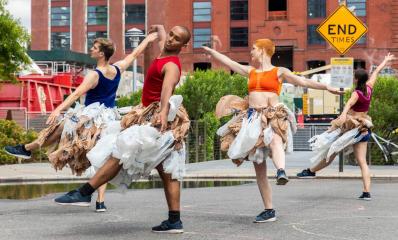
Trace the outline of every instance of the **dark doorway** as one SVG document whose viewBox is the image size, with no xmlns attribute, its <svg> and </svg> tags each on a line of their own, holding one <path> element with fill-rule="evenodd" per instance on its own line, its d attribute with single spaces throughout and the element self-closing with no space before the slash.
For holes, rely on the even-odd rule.
<svg viewBox="0 0 398 240">
<path fill-rule="evenodd" d="M 293 46 L 277 46 L 274 54 L 271 60 L 272 64 L 276 66 L 279 66 L 287 68 L 293 71 Z"/>
</svg>

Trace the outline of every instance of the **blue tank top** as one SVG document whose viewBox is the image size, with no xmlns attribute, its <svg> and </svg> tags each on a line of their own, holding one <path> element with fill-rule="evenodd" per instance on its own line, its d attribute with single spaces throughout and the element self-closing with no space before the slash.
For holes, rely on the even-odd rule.
<svg viewBox="0 0 398 240">
<path fill-rule="evenodd" d="M 111 108 L 115 106 L 115 100 L 117 88 L 121 78 L 121 74 L 119 69 L 117 66 L 113 65 L 116 69 L 117 73 L 114 79 L 112 80 L 105 77 L 100 70 L 96 69 L 94 70 L 98 73 L 99 77 L 97 86 L 95 88 L 91 89 L 87 92 L 85 102 L 85 106 L 87 106 L 93 103 L 98 102 L 101 104 L 103 104 L 107 107 Z"/>
</svg>

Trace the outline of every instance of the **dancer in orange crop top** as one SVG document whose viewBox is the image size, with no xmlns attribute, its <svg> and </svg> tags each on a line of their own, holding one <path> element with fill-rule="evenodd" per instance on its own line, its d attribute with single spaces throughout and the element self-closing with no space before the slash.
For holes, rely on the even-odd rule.
<svg viewBox="0 0 398 240">
<path fill-rule="evenodd" d="M 292 118 L 287 107 L 279 102 L 279 96 L 281 89 L 283 80 L 294 85 L 316 89 L 327 90 L 336 94 L 341 94 L 339 90 L 315 81 L 294 75 L 289 69 L 282 67 L 276 67 L 271 64 L 271 58 L 275 51 L 275 45 L 270 39 L 257 39 L 253 45 L 251 52 L 252 61 L 257 67 L 243 65 L 216 51 L 216 50 L 203 46 L 204 51 L 238 74 L 249 77 L 248 84 L 248 101 L 249 109 L 243 110 L 232 121 L 240 117 L 249 119 L 251 121 L 242 121 L 242 126 L 239 133 L 243 130 L 248 133 L 254 129 L 250 124 L 255 124 L 261 117 L 261 132 L 264 132 L 264 136 L 258 133 L 258 141 L 253 143 L 246 140 L 243 133 L 238 137 L 238 132 L 231 132 L 230 128 L 219 129 L 222 134 L 222 145 L 228 153 L 228 156 L 238 165 L 242 163 L 242 160 L 248 160 L 253 161 L 256 173 L 258 186 L 262 197 L 265 210 L 256 217 L 255 222 L 267 222 L 275 220 L 275 210 L 272 209 L 271 187 L 267 179 L 267 175 L 264 152 L 268 150 L 273 153 L 270 155 L 277 170 L 277 185 L 285 185 L 288 181 L 285 171 L 285 157 L 284 146 L 288 145 L 290 138 L 288 137 L 291 130 L 288 126 L 295 124 Z M 283 124 L 284 126 L 273 123 L 287 121 L 288 118 L 290 123 Z M 243 145 L 247 148 L 240 147 Z M 242 152 L 238 151 L 242 148 Z"/>
<path fill-rule="evenodd" d="M 277 74 L 278 72 L 278 67 L 276 67 L 268 71 L 260 72 L 256 72 L 256 69 L 253 68 L 249 73 L 248 88 L 249 93 L 254 91 L 259 92 L 271 92 L 276 93 L 279 97 L 282 87 L 282 83 L 279 79 Z"/>
</svg>

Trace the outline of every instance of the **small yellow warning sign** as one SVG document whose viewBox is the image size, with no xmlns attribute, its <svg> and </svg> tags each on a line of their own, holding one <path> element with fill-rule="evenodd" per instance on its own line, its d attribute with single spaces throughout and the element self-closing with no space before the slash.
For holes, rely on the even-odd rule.
<svg viewBox="0 0 398 240">
<path fill-rule="evenodd" d="M 308 94 L 303 94 L 302 97 L 303 105 L 303 109 L 302 111 L 304 115 L 308 115 L 309 114 L 308 103 Z"/>
<path fill-rule="evenodd" d="M 326 40 L 341 54 L 345 54 L 368 30 L 365 24 L 352 13 L 345 5 L 341 5 L 340 7 L 336 9 L 334 13 L 329 16 L 325 21 L 321 23 L 317 29 L 318 33 Z"/>
</svg>

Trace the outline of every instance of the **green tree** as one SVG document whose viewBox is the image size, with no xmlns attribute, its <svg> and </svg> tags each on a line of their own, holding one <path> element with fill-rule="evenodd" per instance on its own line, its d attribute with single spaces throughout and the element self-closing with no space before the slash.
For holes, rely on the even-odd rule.
<svg viewBox="0 0 398 240">
<path fill-rule="evenodd" d="M 26 53 L 26 47 L 29 43 L 30 37 L 27 31 L 21 25 L 19 20 L 14 19 L 11 15 L 5 8 L 8 0 L 0 0 L 0 82 L 8 80 L 17 81 L 14 74 L 20 70 L 21 66 L 25 65 L 30 63 L 29 57 Z"/>
<path fill-rule="evenodd" d="M 184 99 L 183 103 L 188 112 L 189 115 L 192 120 L 197 120 L 202 119 L 205 114 L 211 112 L 215 112 L 215 107 L 220 98 L 226 95 L 235 95 L 243 97 L 247 94 L 247 79 L 237 74 L 231 75 L 224 71 L 196 71 L 187 76 L 186 80 L 183 85 L 176 90 L 176 94 L 182 95 Z"/>
<path fill-rule="evenodd" d="M 129 96 L 120 97 L 116 102 L 117 107 L 118 107 L 135 106 L 141 103 L 142 89 L 138 91 L 133 93 Z"/>
</svg>

